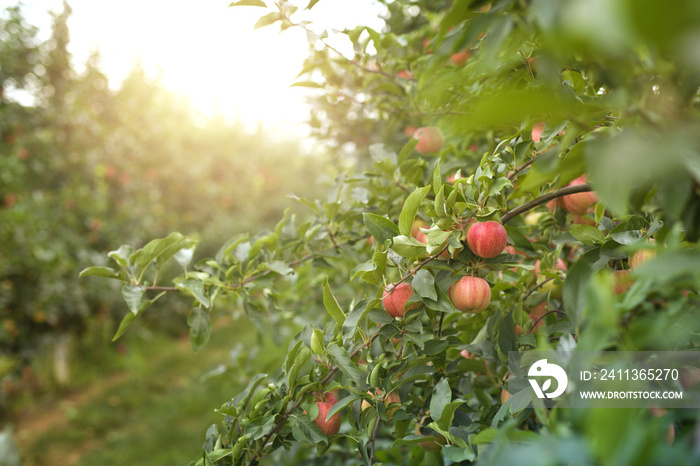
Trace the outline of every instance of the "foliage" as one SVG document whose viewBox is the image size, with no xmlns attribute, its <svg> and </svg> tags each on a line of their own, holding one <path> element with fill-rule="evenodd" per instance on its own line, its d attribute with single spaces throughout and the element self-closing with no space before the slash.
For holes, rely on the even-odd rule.
<svg viewBox="0 0 700 466">
<path fill-rule="evenodd" d="M 92 315 L 118 312 L 119 288 L 106 288 L 94 280 L 75 281 L 84 264 L 102 261 L 103 252 L 122 241 L 143 245 L 148 239 L 175 230 L 197 235 L 210 243 L 222 241 L 231 234 L 262 224 L 272 225 L 284 211 L 277 199 L 291 192 L 312 194 L 319 172 L 313 168 L 314 160 L 304 155 L 297 142 L 274 137 L 264 128 L 249 134 L 240 122 L 230 123 L 222 116 L 208 118 L 191 111 L 187 102 L 174 96 L 137 66 L 118 87 L 112 87 L 100 69 L 100 56 L 94 53 L 80 73 L 75 70 L 67 48 L 69 41 L 67 22 L 71 10 L 67 7 L 54 17 L 53 35 L 48 41 L 39 41 L 36 29 L 25 22 L 21 7 L 7 8 L 0 18 L 0 268 L 0 355 L 16 363 L 1 366 L 0 378 L 19 363 L 28 364 L 43 341 L 57 334 L 83 334 Z M 182 309 L 175 304 L 168 309 L 168 319 L 160 318 L 162 328 Z"/>
<path fill-rule="evenodd" d="M 697 245 L 700 224 L 699 113 L 700 62 L 695 51 L 700 31 L 698 2 L 680 1 L 672 7 L 649 1 L 386 1 L 389 13 L 384 32 L 362 27 L 338 33 L 353 43 L 355 56 L 343 57 L 326 39 L 329 33 L 295 20 L 297 5 L 279 1 L 257 24 L 306 28 L 313 49 L 297 84 L 320 89 L 312 125 L 339 148 L 349 141 L 357 143 L 357 169 L 342 173 L 326 202 L 302 200 L 314 217 L 302 223 L 288 214 L 272 232 L 232 237 L 213 257 L 196 262 L 167 286 L 155 283 L 159 269 L 191 240 L 174 233 L 136 250 L 126 246 L 111 254 L 112 268 L 88 268 L 82 273 L 120 280 L 129 309 L 119 332 L 134 322 L 161 293 L 177 292 L 193 304 L 188 323 L 195 351 L 208 340 L 212 320 L 237 300 L 248 314 L 261 322 L 295 316 L 309 323 L 289 344 L 286 362 L 275 374 L 253 376 L 247 388 L 221 407 L 224 424 L 210 428 L 198 464 L 289 464 L 313 457 L 307 445 L 316 446 L 317 464 L 448 464 L 477 461 L 481 464 L 689 464 L 699 461 L 692 440 L 698 429 L 694 413 L 673 411 L 659 420 L 647 410 L 550 410 L 532 400 L 530 389 L 503 396 L 509 352 L 555 349 L 604 350 L 696 350 L 699 325 L 700 254 Z M 472 220 L 504 222 L 512 249 L 488 261 L 478 258 L 463 243 Z M 467 274 L 485 278 L 492 286 L 488 310 L 472 315 L 456 311 L 448 296 L 450 285 Z M 381 308 L 385 286 L 411 282 L 417 306 L 396 320 Z M 343 413 L 341 433 L 327 437 L 315 426 L 316 401 L 334 389 L 341 393 L 330 415 Z M 436 155 L 417 154 L 407 126 L 438 126 L 448 142 Z M 559 207 L 544 208 L 546 201 L 593 190 L 600 199 L 584 217 L 575 217 Z M 632 272 L 633 286 L 621 290 L 614 283 L 635 250 L 652 248 L 658 255 Z M 398 411 L 385 405 L 390 392 L 400 396 Z M 468 51 L 466 64 L 455 64 L 450 57 Z M 671 422 L 676 436 L 671 445 L 664 439 Z M 585 173 L 590 184 L 566 186 Z M 426 241 L 416 238 L 421 220 Z M 262 1 L 232 3 L 262 7 Z"/>
</svg>

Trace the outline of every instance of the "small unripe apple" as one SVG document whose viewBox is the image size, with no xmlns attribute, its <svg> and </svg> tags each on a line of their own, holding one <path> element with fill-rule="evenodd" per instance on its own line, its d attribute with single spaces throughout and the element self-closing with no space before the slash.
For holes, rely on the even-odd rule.
<svg viewBox="0 0 700 466">
<path fill-rule="evenodd" d="M 598 197 L 594 191 L 571 194 L 563 197 L 564 204 L 569 211 L 576 214 L 582 215 L 588 212 L 591 207 L 598 201 Z M 585 184 L 587 183 L 587 176 L 584 175 L 571 181 L 568 186 L 575 186 Z"/>
<path fill-rule="evenodd" d="M 634 283 L 634 279 L 631 275 L 630 270 L 617 270 L 612 272 L 613 284 L 613 290 L 614 294 L 618 295 L 623 293 L 630 289 Z"/>
<path fill-rule="evenodd" d="M 488 307 L 491 297 L 491 291 L 487 281 L 478 277 L 465 276 L 451 285 L 448 292 L 451 301 L 458 310 L 475 314 L 484 310 Z"/>
<path fill-rule="evenodd" d="M 395 287 L 389 285 L 385 290 L 383 294 L 383 304 L 385 309 L 392 317 L 399 318 L 404 316 L 407 311 L 418 307 L 418 303 L 413 304 L 406 310 L 406 304 L 413 294 L 413 290 L 410 284 L 403 283 Z"/>
<path fill-rule="evenodd" d="M 696 367 L 692 366 L 682 366 L 679 370 L 679 378 L 681 386 L 686 389 L 700 382 L 700 369 Z"/>
<path fill-rule="evenodd" d="M 419 140 L 416 146 L 416 150 L 421 154 L 425 154 L 438 152 L 444 148 L 445 144 L 444 136 L 439 128 L 431 126 L 432 127 L 426 127 L 418 128 L 412 137 Z"/>
<path fill-rule="evenodd" d="M 326 421 L 326 418 L 332 407 L 331 403 L 321 402 L 317 402 L 318 414 L 314 421 L 314 422 L 325 435 L 333 435 L 338 434 L 341 423 L 340 413 L 334 414 L 331 418 Z"/>
<path fill-rule="evenodd" d="M 629 259 L 629 263 L 630 269 L 635 270 L 645 262 L 652 259 L 656 256 L 656 251 L 651 249 L 642 249 L 635 252 Z"/>
<path fill-rule="evenodd" d="M 452 55 L 451 54 L 450 61 L 456 66 L 463 66 L 468 60 L 471 54 L 469 50 L 463 50 L 465 51 L 458 52 Z"/>
<path fill-rule="evenodd" d="M 533 125 L 532 133 L 531 134 L 533 142 L 539 142 L 545 125 L 545 122 L 538 122 Z"/>
<path fill-rule="evenodd" d="M 530 212 L 525 216 L 524 223 L 529 226 L 533 226 L 538 224 L 540 219 L 543 214 L 542 212 Z"/>
<path fill-rule="evenodd" d="M 467 243 L 470 249 L 478 256 L 484 258 L 495 258 L 503 251 L 507 243 L 507 233 L 504 226 L 500 223 L 495 221 L 489 221 L 472 224 L 467 231 Z"/>
</svg>

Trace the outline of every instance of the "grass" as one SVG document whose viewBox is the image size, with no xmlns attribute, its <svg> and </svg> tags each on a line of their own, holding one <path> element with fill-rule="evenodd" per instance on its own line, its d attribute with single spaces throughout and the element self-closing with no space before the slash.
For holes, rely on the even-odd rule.
<svg viewBox="0 0 700 466">
<path fill-rule="evenodd" d="M 248 383 L 245 374 L 274 371 L 284 357 L 285 348 L 276 347 L 271 341 L 257 341 L 258 333 L 246 318 L 235 321 L 229 320 L 212 331 L 212 341 L 196 356 L 185 339 L 174 340 L 161 336 L 146 338 L 130 335 L 125 360 L 126 369 L 114 374 L 106 375 L 59 401 L 50 409 L 36 409 L 27 423 L 19 422 L 15 427 L 24 466 L 52 464 L 73 465 L 183 465 L 197 458 L 201 450 L 207 428 L 214 423 L 221 423 L 223 417 L 213 411 L 237 394 Z M 201 377 L 213 368 L 232 364 L 224 374 L 211 377 Z M 258 348 L 252 354 L 245 348 Z"/>
</svg>

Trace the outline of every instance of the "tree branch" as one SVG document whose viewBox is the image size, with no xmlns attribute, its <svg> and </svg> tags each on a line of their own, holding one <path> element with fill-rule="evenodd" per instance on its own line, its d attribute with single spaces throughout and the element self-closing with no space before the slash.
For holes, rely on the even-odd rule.
<svg viewBox="0 0 700 466">
<path fill-rule="evenodd" d="M 560 189 L 543 195 L 516 208 L 507 212 L 501 217 L 500 221 L 503 225 L 515 217 L 540 205 L 561 197 L 572 194 L 592 191 L 593 190 L 590 185 L 586 183 L 581 185 L 569 186 Z"/>
</svg>

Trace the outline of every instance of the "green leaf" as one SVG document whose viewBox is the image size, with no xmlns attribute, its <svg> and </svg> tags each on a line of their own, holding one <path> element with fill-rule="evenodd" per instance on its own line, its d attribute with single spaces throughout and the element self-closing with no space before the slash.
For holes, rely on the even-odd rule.
<svg viewBox="0 0 700 466">
<path fill-rule="evenodd" d="M 585 294 L 586 286 L 592 275 L 592 271 L 590 267 L 586 262 L 584 258 L 580 258 L 568 272 L 563 288 L 563 294 L 564 310 L 574 323 L 578 325 L 581 321 L 585 304 Z"/>
<path fill-rule="evenodd" d="M 411 236 L 400 235 L 395 237 L 392 249 L 398 254 L 403 257 L 417 257 L 425 255 L 427 252 L 425 244 L 417 240 Z"/>
<path fill-rule="evenodd" d="M 230 3 L 229 7 L 240 6 L 253 6 L 262 7 L 266 8 L 268 6 L 261 0 L 241 0 L 234 2 Z"/>
<path fill-rule="evenodd" d="M 306 80 L 302 81 L 298 81 L 292 84 L 290 87 L 299 87 L 316 88 L 321 89 L 325 87 L 323 85 L 312 81 Z"/>
<path fill-rule="evenodd" d="M 384 217 L 370 213 L 363 213 L 363 220 L 366 227 L 370 234 L 374 237 L 376 241 L 382 244 L 387 240 L 399 235 L 400 235 L 399 228 L 390 220 Z"/>
<path fill-rule="evenodd" d="M 260 18 L 256 23 L 254 27 L 255 30 L 272 24 L 282 19 L 279 12 L 272 12 Z"/>
<path fill-rule="evenodd" d="M 412 282 L 412 289 L 420 296 L 437 301 L 438 297 L 435 287 L 435 280 L 432 274 L 427 269 L 421 269 L 416 273 Z"/>
<path fill-rule="evenodd" d="M 456 400 L 451 402 L 444 406 L 438 421 L 436 421 L 437 425 L 443 430 L 448 431 L 453 421 L 455 412 L 461 405 L 466 402 L 463 400 Z"/>
<path fill-rule="evenodd" d="M 363 382 L 363 378 L 358 368 L 352 361 L 346 349 L 343 347 L 336 344 L 331 344 L 327 349 L 333 360 L 343 374 L 351 381 L 362 388 L 365 384 Z"/>
<path fill-rule="evenodd" d="M 108 252 L 108 256 L 114 260 L 121 266 L 125 269 L 129 268 L 128 267 L 128 258 L 132 255 L 134 251 L 132 246 L 126 245 L 122 245 L 116 250 Z"/>
<path fill-rule="evenodd" d="M 488 427 L 480 432 L 474 437 L 473 442 L 474 444 L 478 445 L 491 443 L 497 436 L 499 431 L 495 428 Z"/>
<path fill-rule="evenodd" d="M 80 278 L 87 276 L 95 276 L 107 278 L 116 279 L 123 281 L 128 281 L 128 279 L 125 275 L 123 271 L 118 271 L 109 267 L 105 267 L 93 266 L 85 269 L 80 272 L 79 277 Z"/>
<path fill-rule="evenodd" d="M 245 428 L 245 433 L 247 437 L 252 440 L 257 440 L 261 438 L 271 431 L 274 427 L 276 425 L 275 421 L 275 417 L 272 415 L 268 415 L 252 420 Z"/>
<path fill-rule="evenodd" d="M 143 301 L 139 304 L 138 312 L 135 314 L 131 312 L 127 313 L 122 320 L 119 327 L 112 340 L 115 341 L 120 338 L 137 318 L 149 307 L 157 300 L 167 292 L 163 291 L 151 300 Z"/>
<path fill-rule="evenodd" d="M 326 309 L 333 319 L 337 322 L 342 325 L 347 317 L 340 307 L 328 283 L 328 277 L 325 277 L 323 281 L 323 299 L 324 305 Z"/>
<path fill-rule="evenodd" d="M 122 295 L 125 300 L 130 311 L 135 315 L 138 313 L 139 307 L 142 297 L 145 292 L 145 287 L 139 285 L 129 284 L 125 284 L 122 288 Z"/>
<path fill-rule="evenodd" d="M 173 232 L 165 238 L 152 240 L 141 249 L 135 252 L 129 259 L 131 263 L 136 265 L 142 271 L 146 269 L 153 261 L 157 261 L 158 267 L 181 249 L 189 247 L 194 243 L 190 239 L 177 232 Z"/>
<path fill-rule="evenodd" d="M 500 349 L 506 356 L 511 351 L 517 351 L 517 340 L 514 331 L 515 324 L 513 319 L 512 310 L 503 319 L 499 328 L 498 343 Z"/>
<path fill-rule="evenodd" d="M 326 420 L 330 419 L 333 415 L 337 413 L 345 407 L 350 404 L 356 400 L 360 399 L 360 396 L 356 394 L 352 394 L 338 401 L 332 408 L 328 413 Z"/>
<path fill-rule="evenodd" d="M 320 0 L 310 0 L 309 3 L 306 8 L 307 10 L 311 10 Z"/>
<path fill-rule="evenodd" d="M 210 308 L 210 300 L 205 291 L 204 286 L 201 280 L 193 279 L 195 278 L 183 279 L 180 278 L 173 281 L 178 289 L 182 291 L 183 293 L 192 297 L 198 302 L 206 308 Z"/>
<path fill-rule="evenodd" d="M 312 421 L 311 423 L 306 416 L 292 416 L 292 433 L 295 439 L 299 441 L 313 444 L 317 444 L 320 442 L 327 442 L 327 438 Z"/>
<path fill-rule="evenodd" d="M 442 190 L 443 186 L 441 170 L 441 163 L 439 159 L 435 166 L 433 173 L 433 191 L 436 196 L 441 190 Z M 443 196 L 444 199 L 444 193 Z"/>
<path fill-rule="evenodd" d="M 442 416 L 443 411 L 445 408 L 452 400 L 452 395 L 448 380 L 444 377 L 438 382 L 433 391 L 430 403 L 430 415 L 433 420 L 438 421 Z"/>
<path fill-rule="evenodd" d="M 399 218 L 399 230 L 402 235 L 407 236 L 411 235 L 412 226 L 421 203 L 425 198 L 432 187 L 429 185 L 424 187 L 418 188 L 409 195 L 406 199 Z"/>
<path fill-rule="evenodd" d="M 595 227 L 588 225 L 572 224 L 569 229 L 570 234 L 586 245 L 604 244 L 606 235 Z"/>
<path fill-rule="evenodd" d="M 188 325 L 190 328 L 190 342 L 193 350 L 196 354 L 209 340 L 211 331 L 209 313 L 204 310 L 200 307 L 195 307 L 190 313 L 187 320 Z"/>
<path fill-rule="evenodd" d="M 620 244 L 629 245 L 636 243 L 642 239 L 644 235 L 644 230 L 646 230 L 648 224 L 641 216 L 631 216 L 629 219 L 613 228 L 610 233 L 610 237 Z"/>
</svg>

